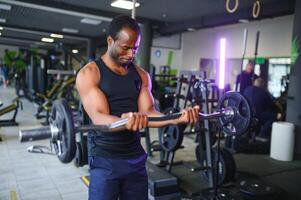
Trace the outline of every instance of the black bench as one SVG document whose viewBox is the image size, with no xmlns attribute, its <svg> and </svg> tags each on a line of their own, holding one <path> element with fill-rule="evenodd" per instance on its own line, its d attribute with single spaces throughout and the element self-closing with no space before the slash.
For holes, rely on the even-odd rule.
<svg viewBox="0 0 301 200">
<path fill-rule="evenodd" d="M 172 200 L 180 199 L 180 192 L 179 190 L 177 178 L 159 167 L 147 161 L 146 165 L 148 176 L 149 197 L 149 200 L 167 200 L 174 199 Z"/>
</svg>

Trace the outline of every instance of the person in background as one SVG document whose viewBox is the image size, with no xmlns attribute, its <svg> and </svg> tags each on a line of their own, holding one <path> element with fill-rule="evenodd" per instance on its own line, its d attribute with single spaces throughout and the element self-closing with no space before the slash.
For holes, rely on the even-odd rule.
<svg viewBox="0 0 301 200">
<path fill-rule="evenodd" d="M 0 60 L 0 65 L 2 77 L 2 82 L 4 87 L 6 88 L 8 86 L 9 82 L 9 71 L 7 66 L 3 60 Z"/>
<path fill-rule="evenodd" d="M 277 120 L 277 111 L 275 110 L 275 106 L 273 98 L 269 92 L 265 89 L 265 81 L 261 78 L 257 78 L 252 85 L 248 87 L 244 90 L 243 94 L 247 99 L 249 101 L 251 108 L 252 106 L 253 116 L 257 118 L 258 118 L 261 128 L 257 138 L 258 140 L 267 141 L 270 139 L 272 124 L 273 122 Z"/>
<path fill-rule="evenodd" d="M 257 78 L 258 77 L 255 73 L 254 75 L 254 66 L 252 62 L 250 62 L 246 65 L 246 69 L 239 74 L 236 79 L 236 86 L 235 91 L 238 91 L 238 86 L 239 88 L 239 92 L 242 93 L 243 93 L 246 88 L 252 85 L 253 80 Z"/>
</svg>

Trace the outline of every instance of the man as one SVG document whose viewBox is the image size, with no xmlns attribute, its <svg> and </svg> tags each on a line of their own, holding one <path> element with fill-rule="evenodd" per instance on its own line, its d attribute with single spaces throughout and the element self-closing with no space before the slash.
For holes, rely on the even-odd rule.
<svg viewBox="0 0 301 200">
<path fill-rule="evenodd" d="M 109 133 L 89 133 L 88 142 L 90 173 L 89 200 L 114 200 L 116 199 L 127 200 L 135 199 L 144 200 L 148 200 L 148 187 L 145 163 L 147 156 L 141 145 L 139 131 L 146 127 L 161 127 L 170 124 L 195 123 L 199 120 L 198 117 L 199 107 L 185 109 L 182 113 L 181 117 L 175 120 L 171 120 L 159 122 L 148 122 L 147 116 L 161 116 L 162 114 L 156 111 L 154 107 L 154 101 L 151 91 L 151 81 L 148 73 L 140 67 L 133 64 L 134 58 L 139 46 L 140 40 L 140 29 L 136 21 L 125 15 L 121 15 L 113 19 L 108 30 L 107 45 L 107 52 L 94 62 L 88 63 L 78 74 L 76 82 L 76 86 L 78 90 L 84 107 L 92 122 L 99 125 L 108 124 L 124 118 L 130 119 L 123 129 L 117 132 Z"/>
<path fill-rule="evenodd" d="M 268 91 L 264 88 L 265 84 L 264 80 L 261 78 L 257 78 L 254 82 L 253 86 L 250 86 L 244 90 L 244 95 L 248 100 L 249 101 L 253 111 L 253 115 L 260 120 L 259 121 L 259 122 L 262 126 L 258 135 L 258 139 L 265 141 L 269 140 L 271 132 L 272 124 L 277 118 L 277 113 L 273 110 L 274 106 L 274 102 L 272 97 Z"/>
<path fill-rule="evenodd" d="M 238 75 L 236 81 L 236 89 L 234 90 L 238 91 L 238 85 L 239 87 L 239 92 L 243 93 L 244 91 L 247 87 L 252 85 L 253 80 L 257 78 L 258 77 L 255 73 L 254 75 L 254 67 L 253 63 L 249 62 L 247 65 L 245 70 L 241 72 L 242 73 Z"/>
</svg>

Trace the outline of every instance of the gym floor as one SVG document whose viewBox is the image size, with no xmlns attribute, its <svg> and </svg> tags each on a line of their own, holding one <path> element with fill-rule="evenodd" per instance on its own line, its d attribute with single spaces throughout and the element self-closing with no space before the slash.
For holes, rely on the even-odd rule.
<svg viewBox="0 0 301 200">
<path fill-rule="evenodd" d="M 20 126 L 10 127 L 0 127 L 0 135 L 3 140 L 0 144 L 0 200 L 38 200 L 36 199 L 51 200 L 79 200 L 88 199 L 88 189 L 80 178 L 89 174 L 87 166 L 80 168 L 76 168 L 73 163 L 67 164 L 62 164 L 55 155 L 42 154 L 38 153 L 28 153 L 27 148 L 33 145 L 40 145 L 49 146 L 49 140 L 45 140 L 25 143 L 19 143 L 18 136 L 19 129 L 40 126 L 40 121 L 33 116 L 36 110 L 35 106 L 30 102 L 25 99 L 21 99 L 23 106 L 23 110 L 18 112 L 17 121 Z M 236 154 L 234 155 L 237 167 L 237 180 L 246 174 L 259 177 L 282 190 L 285 195 L 282 199 L 289 200 L 294 200 L 301 199 L 301 192 L 300 188 L 301 182 L 301 161 L 285 162 L 277 161 L 270 158 L 269 155 L 258 155 Z M 183 145 L 186 147 L 177 151 L 175 160 L 188 161 L 195 161 L 195 148 L 196 144 L 190 138 L 185 138 Z M 0 87 L 0 99 L 3 103 L 3 106 L 8 105 L 15 96 L 13 88 L 5 88 Z M 156 129 L 151 129 L 151 137 L 157 137 Z M 182 173 L 183 179 L 190 179 L 191 174 Z M 159 155 L 155 153 L 155 157 L 150 160 L 157 163 Z M 0 119 L 6 119 L 12 116 L 9 114 L 0 117 Z M 199 175 L 195 173 L 194 177 Z M 144 146 L 143 138 L 142 142 Z"/>
</svg>

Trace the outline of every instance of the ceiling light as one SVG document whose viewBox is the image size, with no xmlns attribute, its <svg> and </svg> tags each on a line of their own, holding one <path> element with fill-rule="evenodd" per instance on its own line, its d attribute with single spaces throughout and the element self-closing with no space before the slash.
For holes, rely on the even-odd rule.
<svg viewBox="0 0 301 200">
<path fill-rule="evenodd" d="M 12 6 L 7 4 L 0 4 L 0 9 L 6 10 L 10 11 Z"/>
<path fill-rule="evenodd" d="M 68 28 L 63 28 L 62 30 L 63 32 L 72 33 L 77 33 L 80 32 L 76 29 Z"/>
<path fill-rule="evenodd" d="M 0 37 L 2 35 L 1 31 L 0 33 Z"/>
<path fill-rule="evenodd" d="M 115 0 L 117 1 L 113 1 L 111 4 L 112 7 L 123 8 L 121 9 L 126 9 L 130 10 L 133 9 L 133 3 L 132 1 L 122 0 Z M 136 2 L 135 7 L 139 7 L 140 5 L 140 3 Z"/>
<path fill-rule="evenodd" d="M 50 37 L 57 38 L 63 38 L 63 35 L 59 34 L 55 34 L 54 33 L 50 34 Z"/>
<path fill-rule="evenodd" d="M 98 25 L 103 22 L 100 20 L 88 18 L 82 18 L 80 22 L 85 24 L 94 25 Z"/>
<path fill-rule="evenodd" d="M 4 18 L 0 18 L 0 23 L 6 23 L 6 19 Z"/>
<path fill-rule="evenodd" d="M 194 28 L 187 28 L 187 31 L 192 32 L 197 30 Z"/>
<path fill-rule="evenodd" d="M 238 22 L 243 23 L 248 23 L 250 21 L 247 19 L 239 19 Z"/>
<path fill-rule="evenodd" d="M 54 39 L 52 38 L 46 38 L 44 37 L 40 40 L 43 42 L 53 43 L 54 41 Z"/>
<path fill-rule="evenodd" d="M 79 51 L 76 49 L 72 49 L 72 53 L 77 54 Z"/>
<path fill-rule="evenodd" d="M 0 30 L 3 30 L 3 27 L 0 26 Z"/>
</svg>

